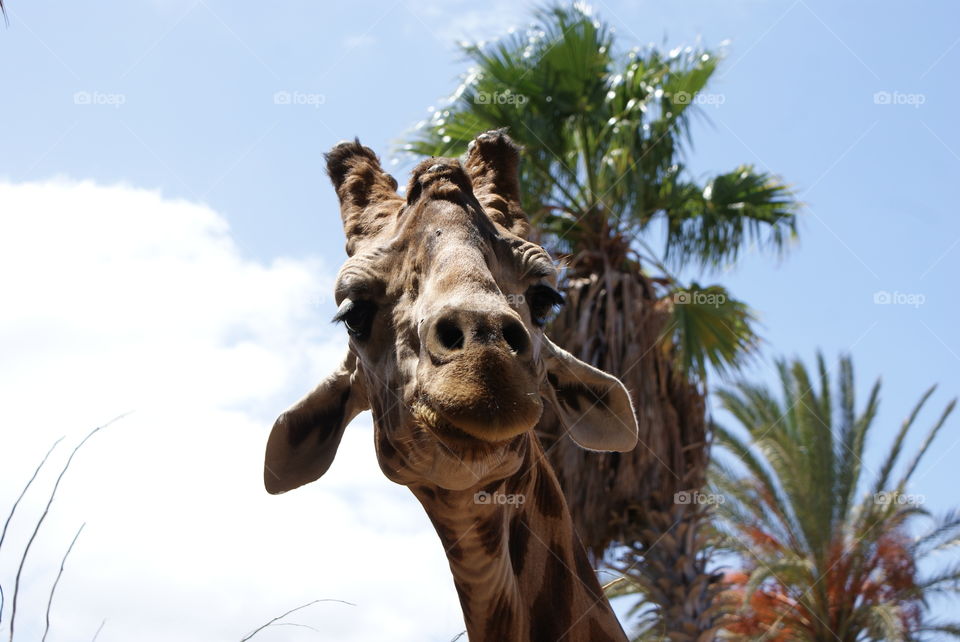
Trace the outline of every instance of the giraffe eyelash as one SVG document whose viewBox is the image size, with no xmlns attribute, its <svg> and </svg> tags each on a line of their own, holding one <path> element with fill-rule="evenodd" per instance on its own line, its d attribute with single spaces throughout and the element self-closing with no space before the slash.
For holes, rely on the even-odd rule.
<svg viewBox="0 0 960 642">
<path fill-rule="evenodd" d="M 356 301 L 346 298 L 341 304 L 332 320 L 335 323 L 343 323 L 349 335 L 359 340 L 363 340 L 369 336 L 377 307 L 373 302 L 361 300 Z"/>
<path fill-rule="evenodd" d="M 563 295 L 552 287 L 544 284 L 540 284 L 532 287 L 528 290 L 527 295 L 533 322 L 538 326 L 543 327 L 549 320 L 553 313 L 557 312 L 565 302 Z"/>
</svg>

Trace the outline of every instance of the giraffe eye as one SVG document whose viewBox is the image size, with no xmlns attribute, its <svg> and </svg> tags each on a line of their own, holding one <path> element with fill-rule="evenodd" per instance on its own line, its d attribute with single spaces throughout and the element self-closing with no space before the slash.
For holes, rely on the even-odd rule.
<svg viewBox="0 0 960 642">
<path fill-rule="evenodd" d="M 370 334 L 377 307 L 373 302 L 360 300 L 354 301 L 348 298 L 343 301 L 333 319 L 333 323 L 342 322 L 346 328 L 349 335 L 359 340 L 366 339 Z"/>
<path fill-rule="evenodd" d="M 544 326 L 550 319 L 553 313 L 557 311 L 564 302 L 564 298 L 561 293 L 549 286 L 541 284 L 531 287 L 527 292 L 527 299 L 530 307 L 531 315 L 534 324 L 540 327 Z"/>
</svg>

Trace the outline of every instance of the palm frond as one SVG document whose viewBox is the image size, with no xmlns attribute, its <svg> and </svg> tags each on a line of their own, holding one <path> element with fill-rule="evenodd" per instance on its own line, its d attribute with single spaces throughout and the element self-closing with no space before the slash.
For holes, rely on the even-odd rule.
<svg viewBox="0 0 960 642">
<path fill-rule="evenodd" d="M 960 510 L 953 509 L 941 516 L 927 533 L 916 538 L 913 545 L 915 553 L 920 556 L 960 545 Z"/>
<path fill-rule="evenodd" d="M 702 188 L 687 184 L 674 186 L 669 196 L 678 202 L 667 205 L 666 212 L 668 230 L 665 257 L 672 265 L 683 265 L 695 260 L 703 267 L 718 267 L 736 260 L 745 246 L 750 243 L 782 253 L 790 240 L 795 239 L 797 231 L 797 213 L 800 206 L 791 189 L 777 178 L 747 165 L 714 177 Z"/>
<path fill-rule="evenodd" d="M 726 548 L 746 555 L 758 545 L 774 550 L 795 546 L 792 522 L 789 517 L 770 507 L 769 497 L 756 485 L 747 479 L 738 478 L 719 463 L 714 463 L 710 488 L 715 495 L 723 498 L 723 502 L 715 506 L 716 531 L 730 537 L 730 541 L 723 544 Z M 754 526 L 751 532 L 752 537 L 745 537 L 730 524 L 750 523 Z"/>
<path fill-rule="evenodd" d="M 956 638 L 960 638 L 960 623 L 943 623 L 941 624 L 935 624 L 925 625 L 920 628 L 920 632 L 925 633 L 932 633 L 950 636 Z"/>
<path fill-rule="evenodd" d="M 800 546 L 794 535 L 800 530 L 792 511 L 792 507 L 775 476 L 770 474 L 767 465 L 757 458 L 748 445 L 735 435 L 721 426 L 713 424 L 714 442 L 717 446 L 732 453 L 746 468 L 751 477 L 746 479 L 739 477 L 714 458 L 711 479 L 725 497 L 730 496 L 741 500 L 738 504 L 743 506 L 750 512 L 757 523 L 763 523 L 768 531 L 774 534 L 780 540 L 796 548 Z M 738 506 L 733 502 L 725 502 L 718 507 L 718 512 L 722 515 Z M 738 521 L 734 515 L 733 521 Z"/>
<path fill-rule="evenodd" d="M 929 449 L 940 430 L 955 408 L 957 400 L 953 398 L 945 408 L 940 417 L 928 433 L 924 441 L 910 462 L 897 485 L 898 489 L 905 487 L 915 471 L 920 462 Z"/>
<path fill-rule="evenodd" d="M 960 590 L 960 563 L 954 563 L 939 571 L 930 576 L 926 577 L 917 584 L 917 589 L 924 594 L 928 594 L 934 591 L 948 591 L 955 594 Z"/>
<path fill-rule="evenodd" d="M 877 640 L 902 641 L 906 639 L 906 632 L 903 625 L 903 619 L 900 607 L 892 603 L 882 603 L 871 606 L 867 611 L 867 626 L 872 638 Z"/>
<path fill-rule="evenodd" d="M 717 285 L 702 287 L 695 282 L 682 289 L 672 291 L 672 306 L 671 325 L 675 328 L 672 338 L 671 345 L 676 347 L 677 358 L 683 370 L 698 374 L 701 379 L 705 379 L 708 366 L 721 373 L 739 369 L 760 340 L 753 328 L 756 318 L 746 304 L 733 298 L 725 288 Z"/>
<path fill-rule="evenodd" d="M 857 418 L 854 397 L 852 360 L 848 357 L 842 357 L 840 367 L 841 411 L 840 436 L 838 440 L 839 448 L 835 458 L 839 464 L 836 493 L 839 500 L 837 520 L 848 514 L 853 503 L 860 481 L 868 432 L 873 423 L 877 411 L 880 388 L 880 381 L 875 382 L 872 388 L 865 408 L 862 414 Z"/>
<path fill-rule="evenodd" d="M 787 557 L 776 560 L 766 561 L 758 557 L 756 561 L 758 565 L 750 575 L 744 590 L 744 603 L 760 588 L 765 581 L 772 579 L 781 586 L 785 586 L 810 584 L 814 577 L 814 567 L 809 561 L 799 557 Z"/>
<path fill-rule="evenodd" d="M 916 418 L 924 405 L 935 390 L 936 386 L 932 386 L 924 393 L 907 418 L 902 424 L 895 438 L 892 446 L 882 466 L 873 486 L 873 494 L 879 493 L 884 490 L 887 486 L 889 478 L 902 450 L 904 441 Z"/>
</svg>

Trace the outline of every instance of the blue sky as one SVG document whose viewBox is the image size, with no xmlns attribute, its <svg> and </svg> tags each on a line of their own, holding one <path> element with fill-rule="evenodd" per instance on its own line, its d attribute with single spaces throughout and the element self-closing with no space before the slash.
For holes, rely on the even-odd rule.
<svg viewBox="0 0 960 642">
<path fill-rule="evenodd" d="M 335 353 L 343 338 L 323 324 L 333 311 L 325 289 L 344 254 L 335 196 L 323 172 L 322 154 L 339 140 L 356 136 L 379 152 L 402 184 L 410 162 L 395 152 L 403 135 L 454 89 L 466 65 L 454 42 L 487 39 L 527 23 L 533 3 L 498 0 L 481 9 L 469 2 L 354 2 L 336 6 L 302 1 L 263 3 L 192 0 L 44 4 L 9 1 L 10 27 L 0 33 L 1 102 L 0 181 L 9 194 L 0 216 L 9 249 L 21 251 L 0 278 L 9 308 L 0 342 L 21 357 L 0 367 L 0 377 L 19 391 L 9 402 L 6 418 L 31 418 L 35 439 L 2 427 L 4 442 L 22 444 L 5 485 L 24 479 L 24 467 L 42 455 L 46 422 L 77 421 L 52 432 L 74 431 L 134 406 L 141 390 L 107 400 L 93 376 L 69 384 L 78 398 L 105 397 L 77 419 L 58 404 L 45 404 L 44 373 L 83 371 L 78 364 L 101 364 L 77 324 L 100 315 L 129 296 L 145 309 L 185 306 L 177 288 L 188 288 L 200 309 L 226 297 L 260 299 L 226 302 L 208 315 L 223 322 L 204 339 L 233 351 L 228 380 L 243 390 L 243 372 L 253 367 L 269 393 L 217 397 L 218 410 L 241 414 L 252 445 L 264 437 L 255 430 L 329 368 L 304 356 Z M 885 444 L 926 386 L 941 384 L 918 428 L 923 429 L 960 389 L 956 278 L 960 275 L 960 226 L 955 195 L 960 172 L 957 67 L 960 62 L 960 7 L 949 1 L 914 3 L 739 0 L 725 3 L 695 0 L 684 2 L 596 2 L 595 11 L 614 26 L 622 47 L 657 43 L 666 49 L 698 43 L 726 54 L 695 129 L 688 165 L 701 177 L 748 162 L 784 177 L 805 203 L 798 244 L 780 261 L 750 251 L 731 271 L 695 278 L 723 283 L 758 310 L 767 342 L 749 377 L 770 379 L 769 358 L 780 353 L 811 359 L 820 347 L 832 364 L 841 350 L 853 353 L 862 397 L 876 376 L 884 377 L 881 412 L 872 445 Z M 224 252 L 208 278 L 154 279 L 150 294 L 117 246 L 129 247 L 142 268 L 158 251 L 145 229 L 184 246 L 170 261 L 193 261 L 204 248 Z M 936 511 L 954 504 L 960 429 L 956 418 L 948 424 L 912 488 Z M 361 438 L 355 458 L 369 468 L 337 487 L 347 496 L 372 486 L 384 505 L 416 509 L 383 480 L 367 479 L 375 465 Z M 129 324 L 96 339 L 114 346 L 118 332 L 157 355 L 166 324 L 138 335 L 139 319 L 132 314 Z M 430 562 L 441 585 L 429 589 L 455 609 L 440 557 Z M 110 256 L 86 281 L 71 282 L 86 260 Z M 402 531 L 429 550 L 425 518 Z M 411 640 L 457 627 L 456 615 L 447 627 L 411 629 Z M 85 361 L 69 362 L 71 341 L 84 341 Z M 79 296 L 69 309 L 45 301 L 56 294 Z M 398 551 L 372 535 L 369 544 L 394 560 Z M 169 323 L 187 335 L 190 315 L 182 310 Z M 337 495 L 305 490 L 309 500 L 338 501 Z M 276 614 L 266 609 L 245 619 L 252 626 Z M 899 304 L 879 305 L 873 299 L 883 291 Z M 280 612 L 300 593 L 275 602 Z"/>
</svg>

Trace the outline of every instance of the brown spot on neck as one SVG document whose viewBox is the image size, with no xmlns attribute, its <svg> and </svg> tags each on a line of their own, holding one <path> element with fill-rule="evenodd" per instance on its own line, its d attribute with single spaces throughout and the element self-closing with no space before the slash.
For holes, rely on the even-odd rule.
<svg viewBox="0 0 960 642">
<path fill-rule="evenodd" d="M 561 489 L 552 471 L 543 465 L 535 471 L 535 481 L 533 491 L 533 496 L 531 508 L 545 517 L 556 520 L 566 514 L 567 509 Z"/>
<path fill-rule="evenodd" d="M 524 514 L 519 514 L 512 519 L 510 528 L 509 541 L 509 554 L 514 573 L 515 575 L 520 576 L 523 570 L 528 548 L 531 531 L 527 522 Z"/>
<path fill-rule="evenodd" d="M 529 640 L 539 642 L 557 642 L 570 630 L 575 585 L 571 583 L 576 581 L 564 560 L 565 550 L 555 545 L 548 549 L 542 577 L 542 586 L 531 606 Z"/>
</svg>

